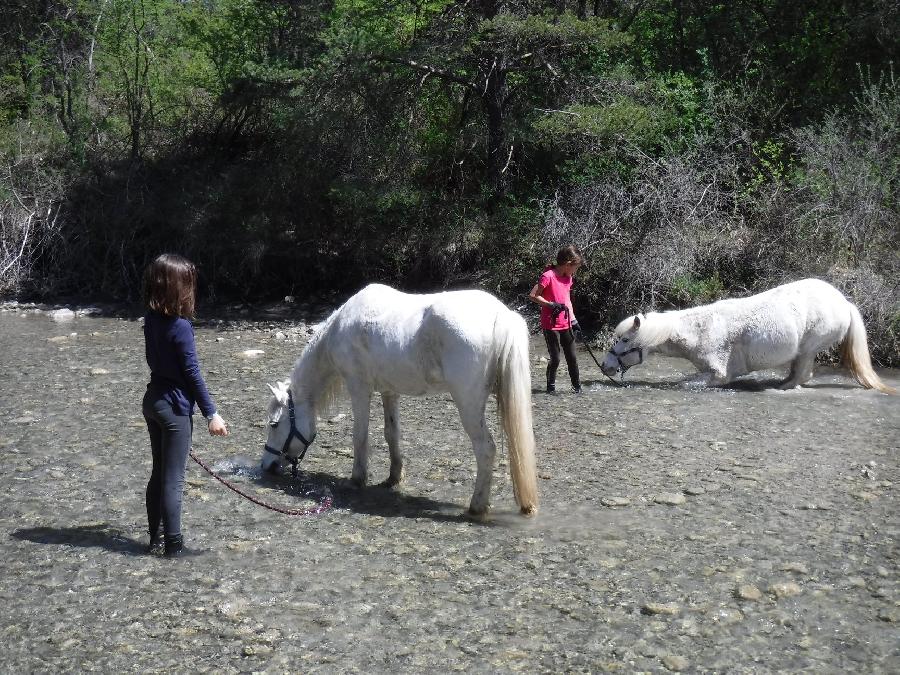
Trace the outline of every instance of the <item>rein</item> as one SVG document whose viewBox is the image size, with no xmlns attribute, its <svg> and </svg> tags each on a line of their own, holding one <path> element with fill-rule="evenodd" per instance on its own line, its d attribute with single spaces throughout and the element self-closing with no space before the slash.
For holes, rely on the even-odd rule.
<svg viewBox="0 0 900 675">
<path fill-rule="evenodd" d="M 233 491 L 252 502 L 270 510 L 291 516 L 308 516 L 320 514 L 330 509 L 333 501 L 331 496 L 324 496 L 316 506 L 303 509 L 287 509 L 269 504 L 244 492 L 225 479 L 218 475 L 196 455 L 194 453 L 193 449 L 190 450 L 190 457 L 214 478 Z"/>
</svg>

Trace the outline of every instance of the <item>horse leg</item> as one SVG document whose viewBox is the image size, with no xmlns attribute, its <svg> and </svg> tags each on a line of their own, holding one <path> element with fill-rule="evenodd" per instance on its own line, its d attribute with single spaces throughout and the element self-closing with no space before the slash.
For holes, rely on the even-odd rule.
<svg viewBox="0 0 900 675">
<path fill-rule="evenodd" d="M 371 391 L 363 387 L 347 387 L 350 391 L 353 417 L 353 432 L 354 460 L 351 478 L 352 482 L 361 488 L 366 484 L 368 476 L 368 458 L 369 448 L 368 437 L 369 417 L 371 398 Z"/>
<path fill-rule="evenodd" d="M 454 397 L 460 412 L 462 424 L 472 443 L 477 465 L 475 485 L 469 508 L 469 513 L 474 516 L 483 517 L 488 511 L 493 470 L 495 462 L 496 446 L 487 425 L 484 411 L 487 399 L 486 395 L 475 400 Z"/>
<path fill-rule="evenodd" d="M 799 387 L 808 381 L 812 377 L 814 364 L 815 352 L 810 353 L 800 353 L 792 362 L 788 378 L 779 385 L 779 388 L 785 390 Z"/>
<path fill-rule="evenodd" d="M 706 371 L 706 380 L 707 386 L 716 387 L 725 385 L 733 378 L 729 376 L 727 368 L 720 364 L 714 363 L 708 363 L 705 369 Z"/>
<path fill-rule="evenodd" d="M 382 393 L 382 399 L 384 414 L 384 435 L 390 452 L 390 473 L 388 478 L 385 482 L 385 486 L 394 487 L 402 481 L 404 473 L 403 466 L 403 458 L 400 449 L 399 406 L 398 401 L 399 397 L 395 394 Z"/>
</svg>

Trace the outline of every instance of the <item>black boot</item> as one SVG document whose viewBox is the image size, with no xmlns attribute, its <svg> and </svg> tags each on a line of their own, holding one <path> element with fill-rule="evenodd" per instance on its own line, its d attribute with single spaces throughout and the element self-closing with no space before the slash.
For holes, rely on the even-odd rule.
<svg viewBox="0 0 900 675">
<path fill-rule="evenodd" d="M 177 535 L 166 535 L 164 541 L 164 555 L 167 557 L 179 557 L 184 553 L 183 542 L 183 536 L 179 534 Z"/>
<path fill-rule="evenodd" d="M 163 540 L 158 532 L 151 532 L 149 544 L 145 550 L 147 554 L 161 554 L 163 551 Z"/>
</svg>

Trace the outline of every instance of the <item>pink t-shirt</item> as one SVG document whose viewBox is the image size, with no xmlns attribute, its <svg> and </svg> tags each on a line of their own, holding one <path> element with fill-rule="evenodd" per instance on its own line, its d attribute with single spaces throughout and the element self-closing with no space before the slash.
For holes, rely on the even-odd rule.
<svg viewBox="0 0 900 675">
<path fill-rule="evenodd" d="M 570 316 L 574 316 L 574 311 L 572 307 L 570 296 L 570 290 L 573 283 L 573 277 L 557 273 L 555 269 L 551 267 L 543 272 L 538 282 L 541 289 L 541 296 L 548 301 L 562 303 L 568 307 Z M 551 308 L 542 306 L 540 320 L 541 328 L 545 330 L 567 330 L 569 326 L 565 311 L 560 313 L 553 322 Z"/>
</svg>

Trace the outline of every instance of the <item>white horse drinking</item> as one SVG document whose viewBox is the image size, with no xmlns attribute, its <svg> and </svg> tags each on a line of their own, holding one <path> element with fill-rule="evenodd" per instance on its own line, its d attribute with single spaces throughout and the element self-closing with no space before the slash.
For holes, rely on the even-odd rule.
<svg viewBox="0 0 900 675">
<path fill-rule="evenodd" d="M 783 285 L 762 293 L 742 299 L 727 299 L 708 305 L 683 310 L 635 315 L 623 320 L 616 328 L 617 341 L 609 351 L 602 365 L 604 374 L 611 375 L 643 362 L 644 353 L 657 352 L 690 360 L 712 385 L 723 385 L 746 373 L 790 364 L 790 374 L 779 386 L 784 389 L 799 387 L 812 377 L 815 355 L 841 341 L 843 360 L 861 386 L 889 393 L 897 393 L 879 378 L 872 367 L 863 321 L 858 309 L 835 288 L 822 280 L 806 279 Z"/>
<path fill-rule="evenodd" d="M 538 507 L 527 326 L 523 318 L 486 292 L 472 290 L 423 295 L 406 294 L 383 285 L 373 284 L 354 295 L 325 321 L 298 358 L 289 380 L 270 387 L 274 395 L 268 409 L 270 430 L 262 462 L 263 470 L 278 469 L 285 460 L 297 463 L 315 437 L 317 413 L 333 399 L 343 382 L 349 392 L 352 403 L 354 460 L 351 479 L 360 487 L 367 482 L 369 445 L 368 429 L 370 402 L 373 392 L 380 392 L 384 413 L 384 433 L 390 455 L 388 486 L 398 485 L 403 476 L 403 459 L 400 448 L 398 396 L 405 395 L 419 396 L 436 392 L 449 392 L 459 411 L 463 427 L 470 438 L 477 463 L 475 486 L 469 509 L 472 514 L 481 516 L 487 512 L 496 447 L 484 417 L 488 395 L 495 393 L 508 447 L 509 465 L 514 495 L 523 515 L 535 514 Z"/>
</svg>

